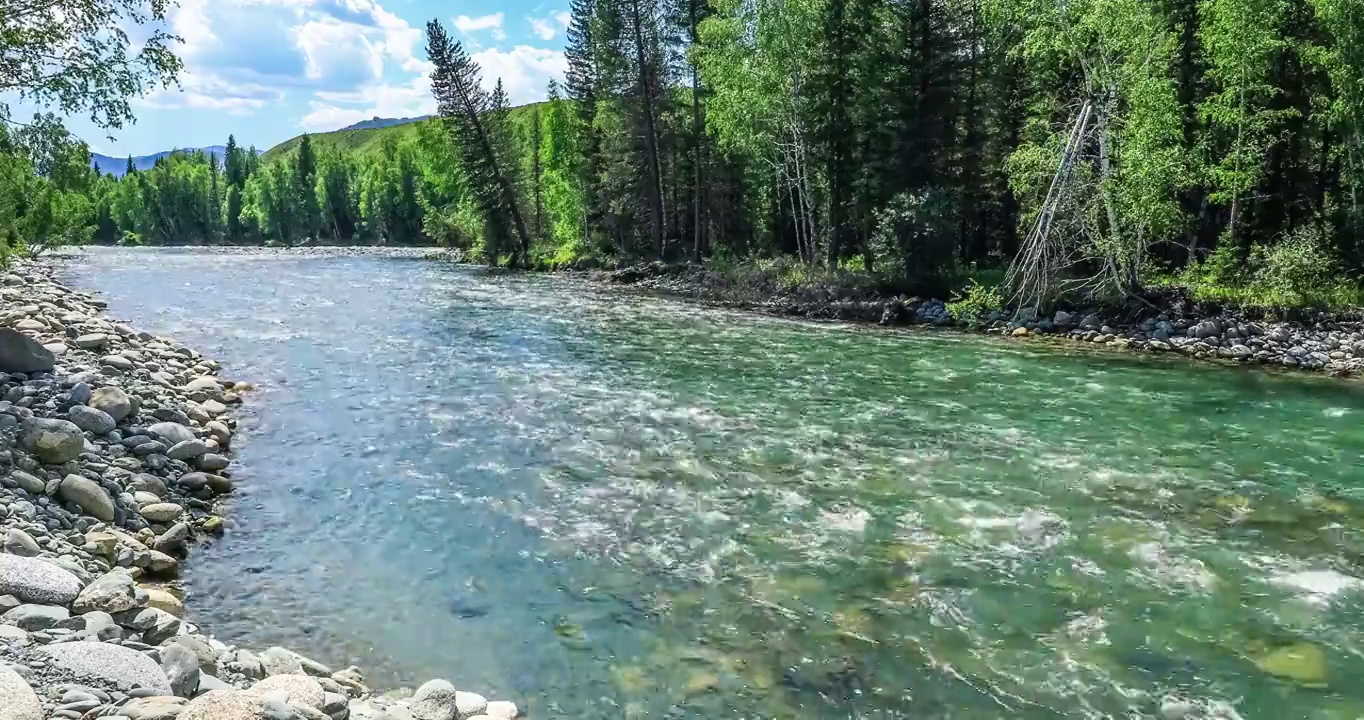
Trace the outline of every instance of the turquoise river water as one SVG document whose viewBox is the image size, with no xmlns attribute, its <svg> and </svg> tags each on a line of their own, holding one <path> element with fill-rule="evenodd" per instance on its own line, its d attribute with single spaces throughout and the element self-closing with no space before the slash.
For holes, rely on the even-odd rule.
<svg viewBox="0 0 1364 720">
<path fill-rule="evenodd" d="M 518 701 L 537 718 L 1198 718 L 1364 718 L 1364 476 L 1364 385 L 1125 356 L 1067 354 L 1023 343 L 938 332 L 900 332 L 779 320 L 600 290 L 572 278 L 488 274 L 477 269 L 397 258 L 95 251 L 71 268 L 72 283 L 104 293 L 114 315 L 191 345 L 224 362 L 224 375 L 257 383 L 242 417 L 238 481 L 226 537 L 195 552 L 185 573 L 189 605 L 206 625 L 231 641 L 292 646 L 334 665 L 360 664 L 381 688 L 445 677 L 462 687 Z"/>
</svg>

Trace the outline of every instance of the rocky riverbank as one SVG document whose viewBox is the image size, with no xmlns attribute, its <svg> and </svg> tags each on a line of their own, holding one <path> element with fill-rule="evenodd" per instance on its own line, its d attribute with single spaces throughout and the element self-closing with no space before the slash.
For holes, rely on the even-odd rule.
<svg viewBox="0 0 1364 720">
<path fill-rule="evenodd" d="M 695 265 L 667 265 L 656 263 L 617 270 L 602 275 L 607 282 L 789 317 L 875 323 L 886 326 L 911 326 L 954 327 L 1022 340 L 1055 339 L 1120 350 L 1184 356 L 1196 359 L 1352 375 L 1364 372 L 1364 324 L 1357 316 L 1319 312 L 1298 312 L 1293 321 L 1275 320 L 1234 309 L 1195 303 L 1176 292 L 1118 310 L 1098 308 L 1068 308 L 1042 318 L 1028 311 L 1012 315 L 994 312 L 964 321 L 951 315 L 942 299 L 911 297 L 844 297 L 834 291 L 816 297 L 779 295 L 755 300 L 729 292 L 715 274 Z"/>
<path fill-rule="evenodd" d="M 194 545 L 224 531 L 218 504 L 232 493 L 232 440 L 237 427 L 233 412 L 251 386 L 219 377 L 220 365 L 185 347 L 108 319 L 104 302 L 60 284 L 49 266 L 29 263 L 0 272 L 0 616 L 0 720 L 119 718 L 125 720 L 460 720 L 518 717 L 516 705 L 461 691 L 445 680 L 432 680 L 413 692 L 375 693 L 366 686 L 360 668 L 333 669 L 281 647 L 255 652 L 216 641 L 210 629 L 196 626 L 175 587 L 180 563 Z"/>
</svg>

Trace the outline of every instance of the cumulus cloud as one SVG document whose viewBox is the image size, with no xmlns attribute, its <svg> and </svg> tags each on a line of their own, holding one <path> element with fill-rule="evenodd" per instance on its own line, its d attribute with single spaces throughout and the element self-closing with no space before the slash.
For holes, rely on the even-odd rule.
<svg viewBox="0 0 1364 720">
<path fill-rule="evenodd" d="M 304 116 L 299 123 L 299 127 L 308 132 L 315 133 L 330 132 L 378 116 L 377 114 L 372 115 L 356 108 L 343 108 L 313 101 L 309 113 Z"/>
<path fill-rule="evenodd" d="M 261 107 L 291 90 L 344 92 L 381 81 L 388 72 L 424 72 L 427 64 L 416 55 L 422 32 L 374 0 L 182 0 L 170 17 L 171 29 L 185 41 L 179 50 L 184 62 L 182 105 L 193 107 L 219 107 L 243 113 Z M 162 92 L 148 100 L 157 107 L 174 107 L 178 93 Z M 274 97 L 262 99 L 261 88 L 273 91 Z"/>
<path fill-rule="evenodd" d="M 529 19 L 534 34 L 542 40 L 551 40 L 556 36 L 558 29 L 550 19 L 534 18 Z"/>
<path fill-rule="evenodd" d="M 171 30 L 185 40 L 179 51 L 186 63 L 180 87 L 152 94 L 143 101 L 147 106 L 161 108 L 188 107 L 242 114 L 283 107 L 302 108 L 295 124 L 307 131 L 329 131 L 372 117 L 410 117 L 435 113 L 429 82 L 430 64 L 423 56 L 424 32 L 384 6 L 394 6 L 396 0 L 182 0 L 170 16 Z M 543 99 L 549 79 L 562 79 L 566 66 L 562 52 L 523 44 L 477 49 L 472 58 L 482 66 L 484 83 L 490 90 L 501 77 L 512 104 L 522 104 Z M 459 32 L 500 41 L 506 39 L 504 12 L 474 17 L 462 15 L 452 21 Z M 567 12 L 529 18 L 533 37 L 546 41 L 559 37 L 571 18 Z"/>
<path fill-rule="evenodd" d="M 143 106 L 160 109 L 186 108 L 220 110 L 236 115 L 247 115 L 270 104 L 280 102 L 284 96 L 283 90 L 252 83 L 228 82 L 212 75 L 188 75 L 182 78 L 180 89 L 162 89 L 150 94 L 139 101 Z"/>
<path fill-rule="evenodd" d="M 371 117 L 414 117 L 435 114 L 436 106 L 430 91 L 429 80 L 424 76 L 419 76 L 406 83 L 386 84 L 382 83 L 370 85 L 350 92 L 318 92 L 310 105 L 310 112 L 299 121 L 299 127 L 309 131 L 330 131 Z"/>
<path fill-rule="evenodd" d="M 471 17 L 467 15 L 460 15 L 454 19 L 454 25 L 458 30 L 466 35 L 471 35 L 478 32 L 490 31 L 493 38 L 503 41 L 506 37 L 504 29 L 505 13 L 500 12 L 477 17 Z"/>
<path fill-rule="evenodd" d="M 490 90 L 501 77 L 512 105 L 518 105 L 544 99 L 548 82 L 551 78 L 561 81 L 568 66 L 564 54 L 559 51 L 523 45 L 518 45 L 509 50 L 489 49 L 475 53 L 471 57 L 481 66 L 484 85 Z"/>
<path fill-rule="evenodd" d="M 381 79 L 384 69 L 383 47 L 364 34 L 354 32 L 353 25 L 331 19 L 310 21 L 294 28 L 296 43 L 306 58 L 305 77 L 320 87 L 348 88 Z"/>
<path fill-rule="evenodd" d="M 570 12 L 566 11 L 563 11 L 556 14 L 555 18 L 562 27 L 566 28 L 571 24 L 572 16 Z"/>
</svg>

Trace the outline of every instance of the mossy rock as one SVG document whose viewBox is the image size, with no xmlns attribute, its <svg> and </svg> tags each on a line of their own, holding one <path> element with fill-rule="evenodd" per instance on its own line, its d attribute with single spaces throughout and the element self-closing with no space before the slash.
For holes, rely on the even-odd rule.
<svg viewBox="0 0 1364 720">
<path fill-rule="evenodd" d="M 718 689 L 720 682 L 720 678 L 719 674 L 708 671 L 697 671 L 692 673 L 687 680 L 685 686 L 685 692 L 687 696 L 692 696 L 712 691 Z"/>
<path fill-rule="evenodd" d="M 1318 645 L 1302 642 L 1273 649 L 1257 657 L 1254 662 L 1263 672 L 1309 687 L 1325 687 L 1328 674 L 1326 654 Z"/>
<path fill-rule="evenodd" d="M 1234 495 L 1233 496 L 1218 498 L 1215 503 L 1218 508 L 1225 511 L 1238 512 L 1250 511 L 1251 505 L 1250 500 L 1244 496 Z"/>
<path fill-rule="evenodd" d="M 643 669 L 634 665 L 612 667 L 611 671 L 615 684 L 624 693 L 628 695 L 640 695 L 652 685 Z"/>
</svg>

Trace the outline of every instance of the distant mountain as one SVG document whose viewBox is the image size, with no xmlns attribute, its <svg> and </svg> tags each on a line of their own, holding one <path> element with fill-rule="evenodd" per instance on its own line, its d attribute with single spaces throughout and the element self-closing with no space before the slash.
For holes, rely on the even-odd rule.
<svg viewBox="0 0 1364 720">
<path fill-rule="evenodd" d="M 385 118 L 375 117 L 370 120 L 360 122 L 341 129 L 339 132 L 355 130 L 367 130 L 378 129 L 417 122 L 423 121 L 433 116 L 427 116 L 408 118 Z"/>
<path fill-rule="evenodd" d="M 149 169 L 155 166 L 156 162 L 176 152 L 192 152 L 200 150 L 213 155 L 222 161 L 226 152 L 226 146 L 216 145 L 202 148 L 187 148 L 167 151 L 145 156 L 137 156 L 133 158 L 135 168 L 140 171 Z M 114 157 L 92 153 L 92 166 L 99 170 L 102 174 L 113 174 L 118 177 L 123 177 L 127 167 L 127 157 Z"/>
</svg>

